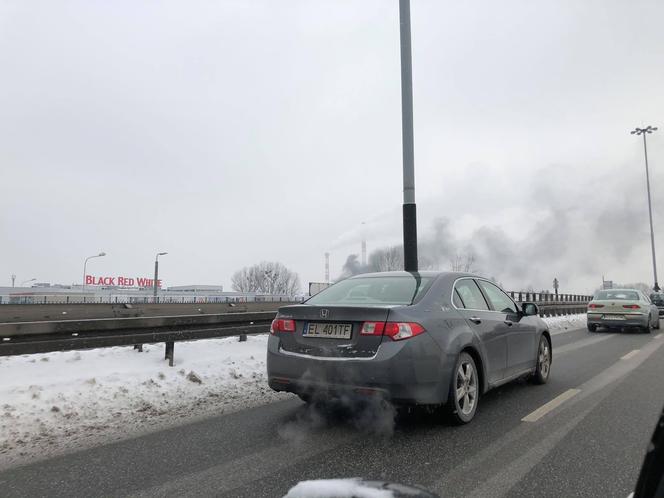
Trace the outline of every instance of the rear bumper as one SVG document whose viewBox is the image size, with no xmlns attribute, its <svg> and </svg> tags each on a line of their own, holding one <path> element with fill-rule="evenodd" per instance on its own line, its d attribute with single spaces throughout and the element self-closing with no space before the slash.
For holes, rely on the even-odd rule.
<svg viewBox="0 0 664 498">
<path fill-rule="evenodd" d="M 322 358 L 296 354 L 281 350 L 279 338 L 271 335 L 268 340 L 267 367 L 269 386 L 276 391 L 285 391 L 310 396 L 373 395 L 379 395 L 399 403 L 437 404 L 446 402 L 453 368 L 456 357 L 445 355 L 435 341 L 427 333 L 413 338 L 395 342 L 388 340 L 382 343 L 374 357 L 363 359 Z"/>
<path fill-rule="evenodd" d="M 605 314 L 601 313 L 595 313 L 587 312 L 587 318 L 588 324 L 594 324 L 599 326 L 612 327 L 644 327 L 649 325 L 649 315 L 632 313 L 633 314 L 624 314 L 624 319 L 618 320 L 605 318 Z"/>
</svg>

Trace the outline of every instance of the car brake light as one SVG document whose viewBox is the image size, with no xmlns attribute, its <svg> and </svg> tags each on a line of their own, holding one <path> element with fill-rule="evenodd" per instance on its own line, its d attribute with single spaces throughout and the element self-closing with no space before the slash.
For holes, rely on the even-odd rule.
<svg viewBox="0 0 664 498">
<path fill-rule="evenodd" d="M 361 335 L 387 336 L 396 341 L 413 337 L 420 334 L 426 330 L 420 324 L 409 322 L 364 322 L 360 330 Z"/>
<path fill-rule="evenodd" d="M 385 335 L 396 341 L 413 337 L 422 333 L 426 330 L 419 324 L 410 322 L 406 323 L 400 322 L 387 322 L 385 325 L 384 335 Z"/>
<path fill-rule="evenodd" d="M 595 309 L 604 307 L 604 305 L 602 304 L 590 303 L 588 307 L 592 309 Z"/>
<path fill-rule="evenodd" d="M 383 335 L 384 328 L 385 326 L 385 322 L 364 322 L 361 328 L 360 333 L 362 335 L 375 335 L 379 336 Z"/>
<path fill-rule="evenodd" d="M 640 306 L 636 304 L 632 304 L 630 305 L 623 305 L 623 308 L 630 309 L 640 309 Z"/>
<path fill-rule="evenodd" d="M 272 322 L 270 329 L 270 333 L 273 334 L 277 332 L 295 332 L 295 320 L 289 319 L 275 318 Z"/>
</svg>

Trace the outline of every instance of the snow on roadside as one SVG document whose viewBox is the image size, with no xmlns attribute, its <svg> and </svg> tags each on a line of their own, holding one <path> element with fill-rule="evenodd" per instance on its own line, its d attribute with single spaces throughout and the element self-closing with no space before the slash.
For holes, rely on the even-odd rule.
<svg viewBox="0 0 664 498">
<path fill-rule="evenodd" d="M 586 314 L 573 314 L 575 315 L 570 315 L 550 317 L 543 318 L 549 327 L 550 332 L 553 334 L 558 334 L 577 329 L 585 329 L 587 325 Z"/>
<path fill-rule="evenodd" d="M 164 359 L 164 344 L 145 345 L 142 354 L 131 347 L 119 347 L 5 357 L 0 357 L 0 468 L 75 448 L 89 447 L 104 439 L 128 437 L 137 433 L 169 426 L 200 416 L 222 413 L 282 399 L 289 396 L 273 392 L 267 385 L 265 360 L 267 335 L 248 336 L 247 342 L 239 342 L 237 337 L 175 343 L 175 366 L 170 368 Z"/>
</svg>

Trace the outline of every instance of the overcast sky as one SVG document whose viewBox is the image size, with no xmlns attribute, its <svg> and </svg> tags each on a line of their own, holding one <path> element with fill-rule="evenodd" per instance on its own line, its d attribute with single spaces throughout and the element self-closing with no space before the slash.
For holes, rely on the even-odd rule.
<svg viewBox="0 0 664 498">
<path fill-rule="evenodd" d="M 0 1 L 0 286 L 33 278 L 52 283 L 81 282 L 84 257 L 105 250 L 109 255 L 89 262 L 90 275 L 151 276 L 155 252 L 168 251 L 159 268 L 165 285 L 222 284 L 229 288 L 232 272 L 262 260 L 278 260 L 299 273 L 303 284 L 324 279 L 324 252 L 330 251 L 333 278 L 349 254 L 359 252 L 363 220 L 369 250 L 400 242 L 402 193 L 398 0 L 298 1 Z M 516 1 L 450 2 L 412 0 L 416 192 L 420 237 L 433 237 L 435 221 L 446 223 L 449 246 L 478 252 L 481 272 L 494 276 L 508 288 L 549 288 L 555 276 L 565 291 L 591 291 L 605 278 L 626 282 L 652 280 L 642 140 L 628 134 L 636 125 L 660 126 L 648 140 L 656 233 L 663 281 L 664 270 L 664 1 Z"/>
</svg>

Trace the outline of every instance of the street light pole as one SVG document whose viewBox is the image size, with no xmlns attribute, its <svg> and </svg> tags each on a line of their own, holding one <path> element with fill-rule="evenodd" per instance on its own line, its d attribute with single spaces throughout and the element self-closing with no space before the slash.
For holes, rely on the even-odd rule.
<svg viewBox="0 0 664 498">
<path fill-rule="evenodd" d="M 404 270 L 411 272 L 418 272 L 416 207 L 415 200 L 414 167 L 413 111 L 412 96 L 412 67 L 410 13 L 410 0 L 399 0 L 400 32 L 401 78 L 402 108 L 402 141 L 403 163 L 403 234 Z"/>
<path fill-rule="evenodd" d="M 83 290 L 85 290 L 86 286 L 86 269 L 88 260 L 94 258 L 106 256 L 106 252 L 100 252 L 99 254 L 87 257 L 85 260 L 84 264 L 83 277 Z"/>
<path fill-rule="evenodd" d="M 655 245 L 652 212 L 651 195 L 650 189 L 649 172 L 647 149 L 646 135 L 651 133 L 657 130 L 657 127 L 649 126 L 645 128 L 637 128 L 629 133 L 639 135 L 643 135 L 646 174 L 647 192 L 648 202 L 651 244 L 654 279 L 654 285 L 653 289 L 657 292 L 661 289 L 658 284 Z"/>
<path fill-rule="evenodd" d="M 159 256 L 169 254 L 166 252 L 160 252 L 156 254 L 155 261 L 154 273 L 153 290 L 154 301 L 156 304 L 157 300 L 158 284 L 157 285 L 158 279 L 158 258 Z"/>
</svg>

